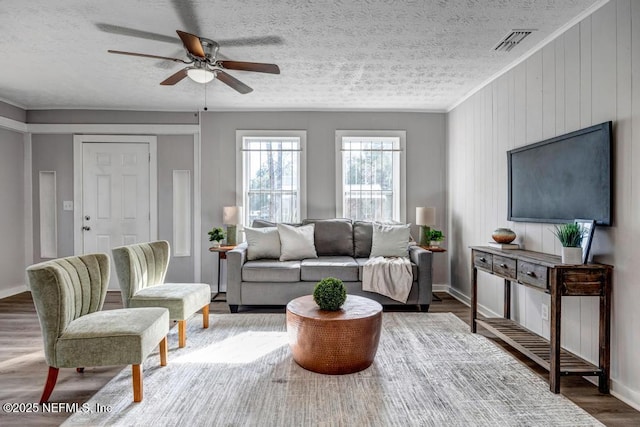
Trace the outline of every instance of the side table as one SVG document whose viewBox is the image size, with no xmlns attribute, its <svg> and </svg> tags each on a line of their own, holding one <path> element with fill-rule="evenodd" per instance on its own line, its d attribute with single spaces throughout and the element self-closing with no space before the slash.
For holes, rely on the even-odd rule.
<svg viewBox="0 0 640 427">
<path fill-rule="evenodd" d="M 215 295 L 212 296 L 212 301 L 220 294 L 221 278 L 221 261 L 226 258 L 226 253 L 236 247 L 236 245 L 223 245 L 216 247 L 210 247 L 209 250 L 210 252 L 214 252 L 218 254 L 218 268 L 217 289 Z M 217 300 L 223 302 L 227 299 L 223 300 Z"/>
<path fill-rule="evenodd" d="M 446 249 L 443 248 L 439 246 L 435 246 L 419 245 L 422 248 L 426 250 L 428 250 L 432 252 L 438 252 L 438 253 L 442 252 L 446 252 Z"/>
<path fill-rule="evenodd" d="M 439 246 L 434 246 L 420 245 L 420 247 L 426 250 L 428 250 L 435 253 L 442 253 L 447 251 L 443 248 Z M 438 302 L 442 301 L 440 297 L 439 297 L 433 293 L 432 296 L 433 300 Z"/>
</svg>

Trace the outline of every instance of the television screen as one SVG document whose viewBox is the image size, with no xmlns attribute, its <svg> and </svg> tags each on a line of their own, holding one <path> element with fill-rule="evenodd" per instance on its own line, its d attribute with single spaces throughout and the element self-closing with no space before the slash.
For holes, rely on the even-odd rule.
<svg viewBox="0 0 640 427">
<path fill-rule="evenodd" d="M 508 151 L 508 219 L 512 221 L 558 223 L 572 221 L 577 218 L 594 219 L 598 225 L 611 225 L 612 185 L 612 121 L 604 123 Z"/>
</svg>

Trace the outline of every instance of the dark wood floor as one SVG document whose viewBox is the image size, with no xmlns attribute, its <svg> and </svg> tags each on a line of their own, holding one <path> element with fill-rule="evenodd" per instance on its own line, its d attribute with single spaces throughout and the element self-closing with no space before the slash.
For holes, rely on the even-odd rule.
<svg viewBox="0 0 640 427">
<path fill-rule="evenodd" d="M 44 359 L 42 338 L 38 321 L 29 292 L 0 300 L 0 403 L 22 403 L 26 404 L 38 401 L 42 391 L 47 369 Z M 612 396 L 599 394 L 597 387 L 580 377 L 563 377 L 561 381 L 561 392 L 607 426 L 623 426 L 640 425 L 640 413 Z M 84 374 L 78 374 L 72 369 L 61 369 L 56 387 L 52 396 L 52 401 L 71 404 L 76 403 L 84 403 L 120 371 L 123 367 L 103 367 L 99 368 L 87 368 Z M 0 426 L 57 426 L 72 414 L 62 408 L 59 413 L 37 414 L 0 412 Z M 468 323 L 469 319 L 469 308 L 445 293 L 437 293 L 441 301 L 432 303 L 429 312 L 452 312 L 463 320 Z M 546 380 L 547 372 L 538 367 L 509 346 L 485 332 L 480 332 L 503 347 L 536 373 Z M 108 293 L 105 309 L 121 308 L 121 301 L 118 293 Z M 214 301 L 211 305 L 211 313 L 229 313 L 228 307 L 225 302 Z M 275 311 L 284 311 L 281 307 Z"/>
</svg>

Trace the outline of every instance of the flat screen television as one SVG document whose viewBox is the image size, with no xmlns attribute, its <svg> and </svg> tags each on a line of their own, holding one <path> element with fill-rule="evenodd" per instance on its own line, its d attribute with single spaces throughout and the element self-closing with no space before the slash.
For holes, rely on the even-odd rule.
<svg viewBox="0 0 640 427">
<path fill-rule="evenodd" d="M 610 121 L 508 151 L 508 220 L 523 222 L 536 222 L 555 223 L 570 222 L 577 218 L 592 219 L 599 225 L 611 225 L 612 197 L 612 122 Z"/>
</svg>

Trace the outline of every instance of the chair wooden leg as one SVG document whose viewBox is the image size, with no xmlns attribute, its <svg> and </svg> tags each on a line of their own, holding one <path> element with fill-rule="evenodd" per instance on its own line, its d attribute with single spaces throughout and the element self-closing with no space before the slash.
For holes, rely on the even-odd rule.
<svg viewBox="0 0 640 427">
<path fill-rule="evenodd" d="M 162 366 L 166 366 L 167 364 L 167 337 L 165 336 L 160 342 L 159 346 L 160 360 L 160 365 Z"/>
<path fill-rule="evenodd" d="M 47 402 L 56 384 L 57 378 L 59 372 L 59 368 L 49 367 L 47 379 L 40 401 L 40 404 Z"/>
<path fill-rule="evenodd" d="M 186 343 L 186 320 L 179 320 L 181 321 L 178 321 L 179 343 L 179 348 L 185 347 Z"/>
<path fill-rule="evenodd" d="M 141 402 L 143 398 L 143 386 L 141 370 L 141 365 L 137 364 L 132 365 L 133 388 L 133 392 L 134 402 Z"/>
<path fill-rule="evenodd" d="M 210 310 L 209 303 L 202 308 L 203 324 L 203 328 L 208 328 L 209 326 L 209 308 Z"/>
</svg>

